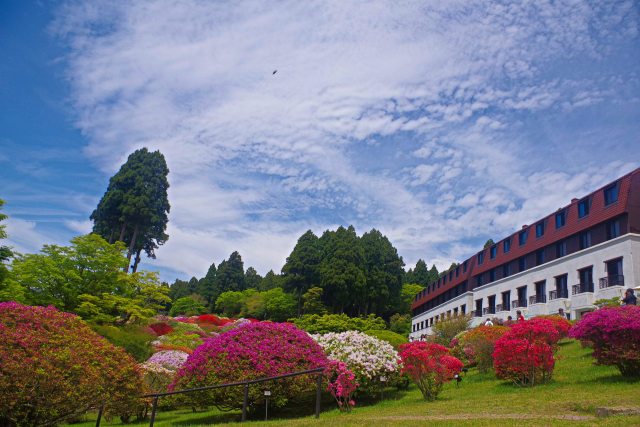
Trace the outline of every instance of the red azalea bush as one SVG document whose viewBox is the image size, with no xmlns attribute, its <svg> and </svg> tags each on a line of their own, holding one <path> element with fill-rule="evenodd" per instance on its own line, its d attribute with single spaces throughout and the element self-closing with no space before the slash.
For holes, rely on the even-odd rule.
<svg viewBox="0 0 640 427">
<path fill-rule="evenodd" d="M 588 346 L 594 349 L 593 354 L 598 365 L 612 365 L 617 366 L 623 376 L 640 379 L 640 306 L 627 305 L 614 307 L 608 306 L 587 314 L 581 319 L 577 321 L 573 328 L 569 331 L 569 336 L 580 340 L 583 346 Z"/>
<path fill-rule="evenodd" d="M 185 364 L 177 373 L 171 389 L 176 390 L 236 382 L 273 376 L 326 366 L 327 358 L 322 349 L 308 334 L 292 325 L 264 323 L 248 323 L 238 328 L 227 331 L 214 338 L 210 339 L 193 351 Z M 250 406 L 255 407 L 265 401 L 261 389 L 268 388 L 272 394 L 269 402 L 278 407 L 284 406 L 290 400 L 315 387 L 316 375 L 301 375 L 282 380 L 271 381 L 249 388 L 249 398 Z M 183 395 L 193 405 L 214 405 L 224 410 L 242 407 L 244 391 L 242 387 L 230 387 L 210 390 L 195 394 Z"/>
<path fill-rule="evenodd" d="M 167 323 L 163 322 L 159 322 L 149 325 L 149 327 L 159 336 L 160 336 L 168 334 L 174 330 Z"/>
<path fill-rule="evenodd" d="M 540 315 L 533 318 L 534 319 L 546 319 L 551 321 L 556 329 L 560 335 L 560 338 L 564 338 L 568 337 L 568 333 L 572 326 L 572 323 L 563 316 L 555 315 Z"/>
<path fill-rule="evenodd" d="M 520 386 L 534 386 L 540 383 L 546 383 L 551 379 L 555 363 L 555 354 L 560 336 L 552 321 L 545 319 L 534 319 L 518 322 L 510 326 L 509 331 L 496 341 L 493 355 L 494 361 L 494 368 L 498 378 L 510 380 Z"/>
<path fill-rule="evenodd" d="M 505 326 L 485 326 L 483 325 L 468 331 L 460 340 L 458 344 L 463 350 L 465 356 L 468 360 L 469 364 L 476 364 L 480 372 L 488 372 L 493 366 L 493 354 L 496 341 L 510 329 Z"/>
<path fill-rule="evenodd" d="M 107 413 L 118 415 L 124 420 L 144 409 L 145 403 L 136 397 L 144 393 L 141 373 L 135 361 L 121 348 L 117 348 L 93 331 L 77 316 L 59 311 L 54 307 L 31 307 L 12 302 L 0 303 L 0 425 L 54 425 L 105 405 Z"/>
<path fill-rule="evenodd" d="M 421 391 L 425 400 L 435 400 L 444 383 L 449 381 L 453 378 L 455 374 L 459 374 L 463 366 L 462 362 L 458 359 L 449 355 L 449 350 L 445 347 L 439 344 L 429 343 L 422 341 L 417 341 L 404 344 L 399 346 L 400 351 L 399 355 L 403 373 L 407 373 L 416 384 Z"/>
</svg>

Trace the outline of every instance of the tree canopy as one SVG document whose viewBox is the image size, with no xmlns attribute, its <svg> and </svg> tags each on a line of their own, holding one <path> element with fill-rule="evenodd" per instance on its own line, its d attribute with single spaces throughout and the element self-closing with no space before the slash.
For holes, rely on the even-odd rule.
<svg viewBox="0 0 640 427">
<path fill-rule="evenodd" d="M 167 194 L 169 184 L 167 178 L 169 171 L 164 156 L 158 151 L 150 152 L 145 148 L 137 150 L 128 157 L 127 161 L 110 180 L 107 190 L 90 217 L 94 223 L 93 232 L 100 235 L 111 244 L 116 240 L 128 244 L 128 261 L 124 271 L 128 271 L 132 255 L 135 254 L 133 269 L 134 273 L 140 260 L 140 254 L 144 250 L 148 257 L 155 258 L 155 250 L 170 238 L 165 232 L 167 226 L 170 207 Z"/>
</svg>

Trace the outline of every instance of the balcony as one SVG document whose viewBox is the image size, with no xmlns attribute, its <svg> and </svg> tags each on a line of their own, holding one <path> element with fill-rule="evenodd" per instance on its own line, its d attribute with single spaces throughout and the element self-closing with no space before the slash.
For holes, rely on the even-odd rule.
<svg viewBox="0 0 640 427">
<path fill-rule="evenodd" d="M 546 295 L 544 294 L 535 294 L 537 295 L 530 296 L 529 299 L 529 303 L 530 305 L 537 304 L 545 303 L 547 302 Z"/>
<path fill-rule="evenodd" d="M 504 304 L 498 304 L 496 307 L 496 312 L 506 311 L 510 311 L 510 306 L 508 302 Z"/>
<path fill-rule="evenodd" d="M 496 312 L 496 308 L 494 307 L 487 307 L 483 309 L 483 315 L 495 314 Z"/>
<path fill-rule="evenodd" d="M 604 277 L 599 279 L 599 289 L 605 289 L 612 286 L 624 286 L 624 276 L 622 275 L 609 275 L 611 276 Z"/>
<path fill-rule="evenodd" d="M 592 282 L 584 282 L 586 283 L 582 283 L 575 285 L 572 286 L 572 295 L 576 295 L 589 292 L 592 293 L 594 292 L 594 283 Z"/>
<path fill-rule="evenodd" d="M 549 291 L 549 300 L 553 300 L 563 298 L 569 298 L 568 291 L 568 289 L 561 289 L 559 290 L 553 290 Z"/>
<path fill-rule="evenodd" d="M 471 313 L 472 317 L 482 317 L 482 312 L 479 310 L 475 310 L 471 311 Z"/>
<path fill-rule="evenodd" d="M 527 303 L 526 299 L 522 300 L 513 300 L 511 304 L 512 309 L 521 308 L 527 307 Z"/>
</svg>

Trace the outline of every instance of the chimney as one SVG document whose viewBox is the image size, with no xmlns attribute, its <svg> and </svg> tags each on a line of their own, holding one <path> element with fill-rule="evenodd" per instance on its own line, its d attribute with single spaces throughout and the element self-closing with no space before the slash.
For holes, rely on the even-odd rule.
<svg viewBox="0 0 640 427">
<path fill-rule="evenodd" d="M 578 199 L 576 198 L 572 198 L 571 201 L 571 203 L 574 203 L 578 201 Z"/>
<path fill-rule="evenodd" d="M 528 227 L 529 226 L 525 224 L 525 225 L 522 226 L 522 229 L 524 229 Z"/>
</svg>

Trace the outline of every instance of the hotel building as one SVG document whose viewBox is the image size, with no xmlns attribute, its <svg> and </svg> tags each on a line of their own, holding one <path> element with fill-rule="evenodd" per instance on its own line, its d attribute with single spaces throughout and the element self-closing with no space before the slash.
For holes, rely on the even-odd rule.
<svg viewBox="0 0 640 427">
<path fill-rule="evenodd" d="M 410 337 L 416 339 L 431 333 L 431 327 L 442 318 L 468 313 L 473 316 L 472 325 L 478 325 L 488 317 L 506 320 L 509 315 L 516 319 L 516 310 L 520 310 L 526 318 L 544 314 L 557 314 L 560 308 L 573 319 L 580 318 L 582 314 L 596 309 L 595 300 L 621 298 L 625 289 L 640 286 L 640 168 L 581 198 L 572 200 L 570 204 L 508 236 L 474 255 L 443 275 L 417 294 L 412 305 L 412 326 Z"/>
</svg>

